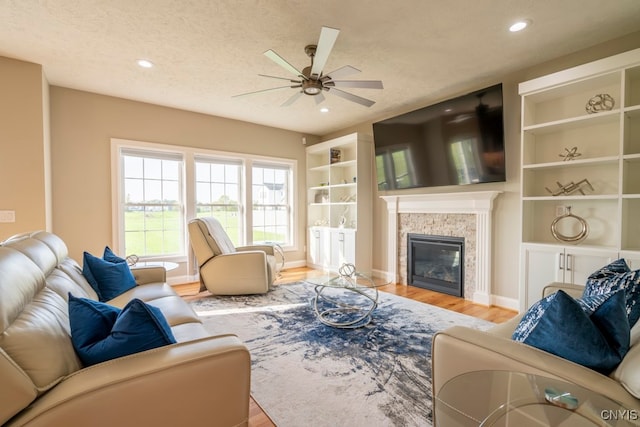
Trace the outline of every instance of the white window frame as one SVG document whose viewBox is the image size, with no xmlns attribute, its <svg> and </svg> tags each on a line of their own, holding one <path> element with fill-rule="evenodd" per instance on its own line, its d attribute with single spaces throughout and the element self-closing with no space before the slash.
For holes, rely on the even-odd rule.
<svg viewBox="0 0 640 427">
<path fill-rule="evenodd" d="M 262 165 L 269 164 L 280 166 L 288 165 L 291 169 L 289 202 L 291 207 L 289 214 L 289 222 L 291 243 L 282 247 L 285 252 L 298 251 L 300 246 L 300 237 L 298 232 L 300 215 L 296 215 L 299 206 L 298 195 L 298 171 L 296 159 L 277 158 L 265 156 L 241 153 L 235 153 L 164 144 L 112 138 L 111 143 L 112 222 L 112 243 L 114 251 L 122 251 L 124 247 L 124 228 L 123 213 L 121 205 L 123 174 L 120 158 L 120 154 L 123 149 L 142 150 L 161 153 L 180 154 L 183 158 L 183 191 L 184 217 L 183 234 L 185 254 L 177 256 L 144 257 L 148 260 L 183 262 L 189 261 L 189 239 L 187 231 L 187 221 L 196 217 L 195 188 L 195 159 L 199 157 L 218 159 L 240 160 L 243 165 L 243 179 L 241 185 L 241 194 L 244 199 L 242 213 L 245 244 L 251 244 L 253 228 L 252 223 L 252 192 L 252 166 L 254 162 Z"/>
</svg>

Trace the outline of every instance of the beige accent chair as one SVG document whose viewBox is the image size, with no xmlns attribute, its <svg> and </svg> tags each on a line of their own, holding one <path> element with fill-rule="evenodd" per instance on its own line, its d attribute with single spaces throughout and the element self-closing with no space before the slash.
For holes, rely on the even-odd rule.
<svg viewBox="0 0 640 427">
<path fill-rule="evenodd" d="M 259 245 L 235 247 L 219 221 L 212 217 L 192 219 L 188 225 L 190 240 L 199 268 L 201 291 L 207 290 L 214 295 L 229 295 L 262 294 L 267 292 L 272 284 L 276 273 L 276 252 L 273 245 Z"/>
</svg>

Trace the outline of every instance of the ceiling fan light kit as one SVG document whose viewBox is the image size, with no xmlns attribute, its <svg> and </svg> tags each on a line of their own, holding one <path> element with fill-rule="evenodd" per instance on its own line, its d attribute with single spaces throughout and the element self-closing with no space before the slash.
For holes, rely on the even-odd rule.
<svg viewBox="0 0 640 427">
<path fill-rule="evenodd" d="M 288 106 L 294 103 L 302 94 L 314 97 L 316 104 L 320 104 L 324 99 L 323 91 L 370 108 L 376 102 L 336 88 L 384 89 L 380 80 L 335 80 L 361 71 L 354 67 L 347 65 L 327 74 L 323 74 L 324 68 L 338 36 L 340 30 L 328 27 L 322 27 L 320 37 L 317 45 L 307 45 L 304 49 L 312 63 L 301 71 L 283 58 L 273 50 L 265 51 L 264 55 L 290 73 L 296 76 L 296 79 L 262 74 L 258 76 L 289 81 L 290 85 L 277 87 L 255 91 L 233 96 L 237 97 L 275 90 L 291 88 L 299 90 L 280 106 Z"/>
</svg>

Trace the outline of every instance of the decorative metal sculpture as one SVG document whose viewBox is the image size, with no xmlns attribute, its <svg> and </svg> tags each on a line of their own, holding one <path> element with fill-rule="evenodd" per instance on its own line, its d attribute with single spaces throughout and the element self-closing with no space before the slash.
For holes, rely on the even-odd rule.
<svg viewBox="0 0 640 427">
<path fill-rule="evenodd" d="M 598 94 L 590 98 L 587 103 L 585 107 L 587 113 L 592 114 L 597 113 L 603 111 L 608 111 L 612 110 L 615 105 L 615 100 L 611 95 L 607 94 Z"/>
<path fill-rule="evenodd" d="M 583 218 L 571 213 L 571 206 L 566 206 L 566 213 L 555 218 L 551 225 L 551 233 L 555 239 L 562 242 L 569 243 L 577 244 L 583 241 L 587 237 L 589 232 L 589 228 L 587 222 Z M 557 229 L 559 222 L 565 219 L 569 219 L 571 218 L 578 221 L 581 226 L 581 230 L 576 234 L 572 236 L 565 235 L 559 232 Z"/>
<path fill-rule="evenodd" d="M 580 155 L 582 154 L 577 152 L 577 147 L 570 148 L 572 149 L 565 148 L 566 154 L 559 154 L 559 157 L 563 158 L 563 161 L 568 161 L 576 159 L 576 158 L 582 156 Z"/>
<path fill-rule="evenodd" d="M 579 194 L 585 195 L 583 189 L 586 185 L 592 192 L 594 189 L 590 182 L 586 178 L 576 183 L 572 181 L 564 185 L 559 182 L 555 182 L 558 186 L 557 190 L 552 190 L 545 186 L 545 188 L 548 192 L 554 196 L 566 195 L 570 195 L 577 191 L 581 193 Z"/>
</svg>

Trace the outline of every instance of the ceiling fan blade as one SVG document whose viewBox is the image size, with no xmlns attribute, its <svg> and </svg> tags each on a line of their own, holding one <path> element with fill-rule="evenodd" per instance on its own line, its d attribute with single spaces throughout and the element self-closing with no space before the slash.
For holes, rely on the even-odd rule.
<svg viewBox="0 0 640 427">
<path fill-rule="evenodd" d="M 376 89 L 383 89 L 382 81 L 376 80 L 332 80 L 325 83 L 324 84 L 328 86 L 339 87 L 355 88 Z"/>
<path fill-rule="evenodd" d="M 307 79 L 303 75 L 301 71 L 300 71 L 292 65 L 274 51 L 270 49 L 263 54 L 280 66 L 296 76 L 297 77 Z"/>
<path fill-rule="evenodd" d="M 234 97 L 239 97 L 256 94 L 266 92 L 283 89 L 287 89 L 300 87 L 302 86 L 293 86 L 289 85 L 287 86 L 283 86 L 265 89 L 260 90 L 231 96 Z"/>
<path fill-rule="evenodd" d="M 318 105 L 322 103 L 325 99 L 324 95 L 321 92 L 313 97 L 315 101 L 316 105 Z"/>
<path fill-rule="evenodd" d="M 286 101 L 279 106 L 284 107 L 291 105 L 300 98 L 300 96 L 304 93 L 301 91 L 299 91 L 292 96 Z"/>
<path fill-rule="evenodd" d="M 343 98 L 350 101 L 355 102 L 364 106 L 369 107 L 375 104 L 375 101 L 370 100 L 350 93 L 341 90 L 336 88 L 330 89 L 330 93 Z"/>
<path fill-rule="evenodd" d="M 303 82 L 300 80 L 294 80 L 290 78 L 285 77 L 281 77 L 268 75 L 262 74 L 258 74 L 258 76 L 276 79 L 284 80 L 289 81 L 293 83 L 297 83 L 300 84 Z"/>
<path fill-rule="evenodd" d="M 311 75 L 320 76 L 340 31 L 336 29 L 328 27 L 322 27 L 321 33 L 319 39 L 315 54 L 313 58 L 313 63 L 311 71 Z"/>
<path fill-rule="evenodd" d="M 326 78 L 334 79 L 338 79 L 361 72 L 360 70 L 354 67 L 348 65 L 340 68 L 324 75 L 323 80 Z"/>
</svg>

